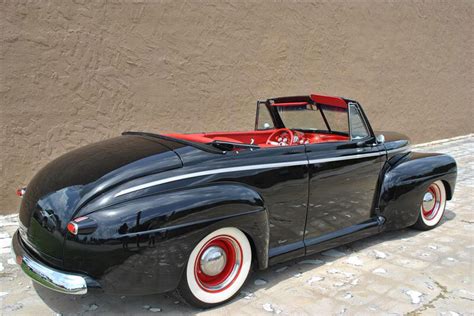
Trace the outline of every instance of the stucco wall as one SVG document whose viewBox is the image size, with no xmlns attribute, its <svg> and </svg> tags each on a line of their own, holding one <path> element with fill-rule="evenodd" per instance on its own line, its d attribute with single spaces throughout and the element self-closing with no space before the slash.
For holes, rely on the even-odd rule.
<svg viewBox="0 0 474 316">
<path fill-rule="evenodd" d="M 196 131 L 252 129 L 254 121 L 255 99 L 314 92 L 355 98 L 361 102 L 375 128 L 401 131 L 411 136 L 415 143 L 473 132 L 473 8 L 473 1 L 384 2 L 375 0 L 325 3 L 280 3 L 162 2 L 147 3 L 111 1 L 107 4 L 95 1 L 49 2 L 3 1 L 0 10 L 1 44 L 0 120 L 1 128 L 1 152 L 0 213 L 15 212 L 20 201 L 14 196 L 14 189 L 26 183 L 43 164 L 71 149 L 130 130 L 191 132 Z"/>
</svg>

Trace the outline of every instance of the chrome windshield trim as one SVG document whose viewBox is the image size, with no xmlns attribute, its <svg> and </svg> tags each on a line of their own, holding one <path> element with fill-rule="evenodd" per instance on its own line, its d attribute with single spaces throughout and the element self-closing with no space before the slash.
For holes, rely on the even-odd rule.
<svg viewBox="0 0 474 316">
<path fill-rule="evenodd" d="M 36 260 L 27 254 L 23 249 L 19 239 L 18 230 L 12 238 L 12 250 L 15 256 L 16 261 L 20 266 L 24 273 L 34 281 L 43 286 L 55 291 L 67 294 L 71 294 L 82 295 L 87 293 L 87 283 L 85 277 L 79 275 L 61 271 L 50 267 Z"/>
<path fill-rule="evenodd" d="M 365 158 L 386 155 L 386 150 L 376 152 L 363 154 L 358 154 L 338 157 L 307 160 L 292 161 L 288 162 L 264 164 L 234 167 L 222 168 L 197 172 L 189 173 L 153 181 L 122 190 L 115 194 L 114 197 L 118 197 L 130 193 L 144 189 L 176 181 L 198 177 L 218 174 L 243 171 L 266 169 L 312 164 L 330 162 Z"/>
</svg>

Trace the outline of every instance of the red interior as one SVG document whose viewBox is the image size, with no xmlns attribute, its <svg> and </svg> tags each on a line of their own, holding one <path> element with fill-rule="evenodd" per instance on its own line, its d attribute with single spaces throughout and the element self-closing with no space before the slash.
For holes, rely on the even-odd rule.
<svg viewBox="0 0 474 316">
<path fill-rule="evenodd" d="M 218 132 L 206 133 L 184 134 L 173 133 L 164 135 L 167 136 L 190 141 L 202 143 L 209 143 L 216 140 L 236 143 L 253 144 L 262 147 L 272 147 L 277 145 L 267 144 L 267 141 L 272 134 L 279 129 L 269 129 L 271 130 L 255 131 L 233 132 Z M 294 134 L 297 135 L 300 140 L 302 139 L 307 143 L 338 142 L 343 141 L 347 141 L 349 137 L 339 135 L 320 133 L 305 133 L 298 131 L 293 131 Z M 296 143 L 292 145 L 298 145 L 301 143 Z"/>
<path fill-rule="evenodd" d="M 220 141 L 256 145 L 260 147 L 267 147 L 310 144 L 328 142 L 336 142 L 347 141 L 349 137 L 327 133 L 320 133 L 293 131 L 283 128 L 281 129 L 274 129 L 258 131 L 234 132 L 219 132 L 205 133 L 183 134 L 174 133 L 168 134 L 164 134 L 167 136 L 190 141 L 202 143 L 210 143 L 217 140 Z M 347 109 L 347 105 L 344 99 L 336 97 L 312 94 L 309 98 L 314 102 L 341 108 Z M 309 103 L 308 97 L 291 97 L 277 100 L 272 106 L 303 106 Z M 286 102 L 285 99 L 290 99 L 295 102 Z M 293 142 L 297 136 L 297 142 Z"/>
</svg>

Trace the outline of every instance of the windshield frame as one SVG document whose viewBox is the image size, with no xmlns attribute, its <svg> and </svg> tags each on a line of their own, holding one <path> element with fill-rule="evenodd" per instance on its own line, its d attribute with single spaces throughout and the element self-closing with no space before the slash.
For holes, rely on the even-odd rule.
<svg viewBox="0 0 474 316">
<path fill-rule="evenodd" d="M 255 130 L 257 131 L 261 131 L 268 130 L 263 128 L 259 128 L 259 122 L 261 107 L 265 106 L 272 119 L 273 124 L 273 128 L 279 129 L 281 128 L 285 128 L 285 127 L 282 120 L 277 111 L 274 110 L 270 104 L 269 100 L 265 100 L 267 101 L 257 101 L 256 111 L 255 124 Z"/>
<path fill-rule="evenodd" d="M 350 128 L 350 119 L 349 106 L 346 113 L 347 119 L 347 132 L 335 131 L 331 129 L 331 126 L 325 114 L 325 111 L 321 105 L 326 106 L 326 105 L 317 103 L 309 99 L 306 103 L 307 103 L 316 107 L 320 114 L 326 126 L 326 130 L 298 128 L 292 128 L 292 130 L 302 131 L 303 132 L 322 133 L 341 135 L 350 137 L 351 133 Z M 272 128 L 278 129 L 283 128 L 287 128 L 284 123 L 281 117 L 277 108 L 274 104 L 272 99 L 264 101 L 257 101 L 255 124 L 255 130 L 260 131 L 268 129 L 259 128 L 259 122 L 261 107 L 265 106 L 267 110 L 272 118 L 274 127 Z M 369 129 L 370 132 L 370 126 Z"/>
</svg>

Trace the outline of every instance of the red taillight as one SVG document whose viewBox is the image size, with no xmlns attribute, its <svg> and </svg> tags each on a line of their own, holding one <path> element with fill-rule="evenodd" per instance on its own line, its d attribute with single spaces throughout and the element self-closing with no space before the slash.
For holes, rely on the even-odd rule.
<svg viewBox="0 0 474 316">
<path fill-rule="evenodd" d="M 93 232 L 94 232 L 97 227 L 97 223 L 92 219 L 86 216 L 82 216 L 73 220 L 67 224 L 67 229 L 70 233 L 74 235 L 83 234 L 89 234 Z"/>
<path fill-rule="evenodd" d="M 77 224 L 72 221 L 67 224 L 67 229 L 71 234 L 76 235 L 77 235 L 78 231 L 78 227 Z"/>
<path fill-rule="evenodd" d="M 25 195 L 26 189 L 27 188 L 21 188 L 16 190 L 16 195 L 20 197 L 23 197 L 24 193 Z"/>
<path fill-rule="evenodd" d="M 20 255 L 16 256 L 16 260 L 17 264 L 21 266 L 22 264 L 22 260 L 23 262 L 22 258 L 23 260 L 22 256 L 18 256 Z"/>
</svg>

